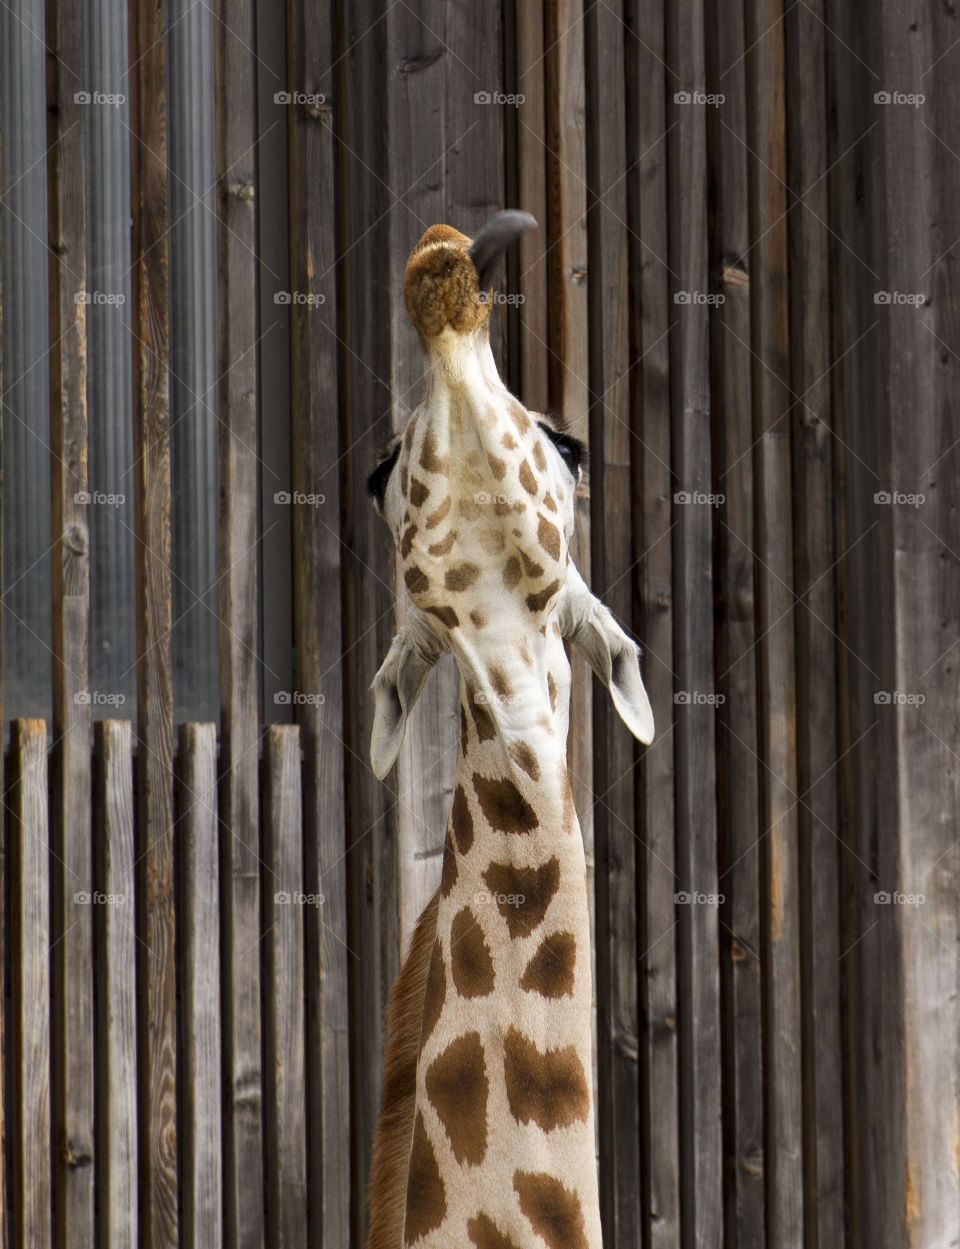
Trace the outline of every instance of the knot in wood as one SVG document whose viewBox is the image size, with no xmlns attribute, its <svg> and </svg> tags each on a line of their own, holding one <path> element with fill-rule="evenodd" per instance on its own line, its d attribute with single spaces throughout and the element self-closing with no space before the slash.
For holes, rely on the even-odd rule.
<svg viewBox="0 0 960 1249">
<path fill-rule="evenodd" d="M 88 531 L 86 525 L 78 521 L 72 521 L 66 528 L 63 537 L 64 546 L 74 555 L 85 558 L 88 554 L 89 544 Z"/>
</svg>

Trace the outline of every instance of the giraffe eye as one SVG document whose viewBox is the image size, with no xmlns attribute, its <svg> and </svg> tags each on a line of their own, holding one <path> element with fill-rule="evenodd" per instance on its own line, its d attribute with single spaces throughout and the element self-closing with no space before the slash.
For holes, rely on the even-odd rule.
<svg viewBox="0 0 960 1249">
<path fill-rule="evenodd" d="M 556 430 L 543 422 L 538 422 L 539 427 L 550 440 L 573 477 L 577 478 L 584 461 L 586 452 L 585 444 L 581 440 Z"/>
<path fill-rule="evenodd" d="M 366 484 L 367 493 L 375 500 L 379 508 L 383 509 L 386 490 L 390 475 L 397 462 L 400 450 L 401 444 L 399 438 L 387 455 L 380 460 L 374 470 L 369 474 Z"/>
</svg>

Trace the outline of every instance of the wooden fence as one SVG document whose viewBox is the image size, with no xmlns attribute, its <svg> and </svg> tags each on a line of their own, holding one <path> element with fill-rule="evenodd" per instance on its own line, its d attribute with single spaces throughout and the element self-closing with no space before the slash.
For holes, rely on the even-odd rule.
<svg viewBox="0 0 960 1249">
<path fill-rule="evenodd" d="M 413 921 L 437 881 L 455 751 L 456 674 L 444 660 L 421 698 L 394 777 L 381 785 L 369 771 L 370 684 L 401 614 L 391 541 L 363 495 L 364 475 L 419 399 L 420 358 L 401 300 L 404 259 L 424 228 L 444 220 L 469 233 L 505 203 L 531 211 L 542 225 L 507 261 L 493 336 L 505 379 L 530 408 L 558 408 L 591 448 L 575 554 L 585 578 L 640 638 L 658 738 L 641 752 L 576 660 L 570 756 L 595 913 L 598 1150 L 608 1249 L 948 1249 L 960 1230 L 958 639 L 960 600 L 958 237 L 960 233 L 960 38 L 954 6 L 850 5 L 834 0 L 511 0 L 496 4 L 303 0 L 25 0 L 0 12 L 4 697 L 9 732 L 1 861 L 5 997 L 0 1019 L 0 1247 L 97 1249 L 362 1249 L 386 1003 Z"/>
</svg>

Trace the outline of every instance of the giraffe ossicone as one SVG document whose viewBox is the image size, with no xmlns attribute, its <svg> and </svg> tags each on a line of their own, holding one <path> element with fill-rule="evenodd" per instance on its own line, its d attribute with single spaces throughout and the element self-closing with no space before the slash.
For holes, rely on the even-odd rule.
<svg viewBox="0 0 960 1249">
<path fill-rule="evenodd" d="M 590 933 L 584 852 L 566 767 L 570 676 L 564 640 L 581 649 L 629 730 L 643 743 L 653 740 L 653 716 L 639 671 L 638 648 L 582 580 L 569 555 L 582 446 L 546 417 L 530 412 L 502 385 L 489 345 L 489 289 L 497 261 L 516 234 L 536 224 L 526 213 L 498 213 L 473 241 L 445 224 L 427 229 L 408 259 L 404 288 L 406 306 L 424 349 L 425 393 L 401 436 L 369 479 L 369 489 L 394 536 L 411 605 L 374 682 L 375 713 L 370 752 L 374 773 L 383 779 L 397 759 L 407 720 L 433 666 L 445 650 L 457 660 L 460 688 L 459 747 L 440 887 L 418 920 L 412 945 L 391 998 L 382 1111 L 375 1142 L 368 1249 L 601 1249 L 592 1088 Z"/>
</svg>

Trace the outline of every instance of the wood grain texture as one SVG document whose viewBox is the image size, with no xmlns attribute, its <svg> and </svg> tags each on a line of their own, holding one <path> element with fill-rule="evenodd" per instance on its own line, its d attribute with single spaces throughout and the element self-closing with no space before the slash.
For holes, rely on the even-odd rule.
<svg viewBox="0 0 960 1249">
<path fill-rule="evenodd" d="M 56 1039 L 53 1069 L 53 1114 L 55 1145 L 54 1242 L 63 1249 L 92 1249 L 94 1242 L 94 965 L 92 908 L 74 905 L 74 894 L 92 891 L 89 648 L 90 605 L 88 508 L 76 501 L 78 493 L 88 491 L 87 364 L 86 304 L 77 298 L 86 288 L 86 244 L 84 108 L 73 99 L 84 67 L 84 21 L 76 6 L 58 3 L 47 8 L 47 45 L 53 52 L 55 107 L 49 114 L 48 225 L 55 262 L 50 265 L 51 528 L 54 778 L 51 815 L 51 842 L 54 852 L 52 932 L 53 1027 Z"/>
<path fill-rule="evenodd" d="M 719 886 L 726 899 L 721 914 L 725 1174 L 724 1225 L 729 1246 L 763 1246 L 765 1240 L 764 1131 L 760 879 L 760 787 L 757 732 L 755 553 L 750 287 L 754 253 L 749 209 L 744 9 L 738 1 L 715 6 L 708 25 L 708 93 L 724 95 L 723 107 L 707 109 L 710 173 L 715 190 L 710 260 L 712 285 L 725 300 L 711 319 L 711 380 L 715 491 L 724 498 L 717 512 L 717 691 L 725 700 L 719 710 L 717 749 Z"/>
<path fill-rule="evenodd" d="M 169 287 L 167 226 L 165 5 L 162 0 L 144 0 L 131 6 L 131 84 L 133 219 L 133 364 L 137 602 L 138 798 L 137 836 L 140 877 L 137 906 L 140 929 L 138 987 L 140 1058 L 140 1198 L 143 1244 L 147 1249 L 174 1249 L 178 1240 L 176 1083 L 175 916 L 173 850 L 173 712 L 171 639 L 171 523 L 168 354 L 169 350 Z"/>
<path fill-rule="evenodd" d="M 12 1136 L 12 1245 L 46 1246 L 52 1243 L 50 1044 L 49 914 L 47 764 L 47 730 L 44 720 L 14 720 L 11 736 L 12 774 L 10 880 L 12 1095 L 14 1132 Z"/>
<path fill-rule="evenodd" d="M 749 163 L 748 178 L 752 230 L 756 238 L 751 265 L 751 335 L 756 499 L 755 567 L 759 709 L 758 729 L 762 833 L 761 860 L 765 985 L 766 1162 L 767 1236 L 770 1249 L 799 1249 L 803 1240 L 802 1110 L 800 1035 L 799 882 L 796 800 L 796 700 L 793 623 L 793 557 L 791 513 L 782 503 L 789 495 L 791 478 L 789 420 L 791 404 L 787 284 L 786 147 L 782 5 L 776 0 L 756 0 L 745 7 Z"/>
<path fill-rule="evenodd" d="M 217 758 L 216 725 L 189 722 L 179 727 L 178 872 L 178 909 L 182 1067 L 180 1083 L 182 1162 L 182 1214 L 181 1235 L 184 1249 L 219 1249 L 223 1242 L 221 1111 L 220 929 L 219 831 L 217 801 Z"/>
<path fill-rule="evenodd" d="M 516 203 L 509 205 L 531 213 L 540 225 L 539 232 L 526 232 L 520 236 L 517 293 L 523 296 L 519 314 L 519 368 L 515 374 L 519 379 L 519 394 L 525 405 L 532 410 L 543 411 L 548 405 L 548 334 L 549 306 L 548 283 L 549 259 L 547 248 L 548 213 L 547 178 L 548 153 L 543 141 L 547 126 L 547 106 L 545 14 L 546 5 L 519 3 L 514 6 L 513 42 L 515 50 L 515 86 L 511 84 L 506 90 L 523 96 L 524 102 L 516 112 Z M 511 31 L 505 31 L 505 39 L 510 40 Z"/>
<path fill-rule="evenodd" d="M 257 321 L 255 68 L 249 50 L 253 45 L 253 0 L 219 0 L 215 52 L 218 198 L 219 455 L 220 511 L 219 515 L 220 815 L 221 950 L 224 1084 L 223 1161 L 224 1236 L 228 1245 L 256 1249 L 263 1243 L 260 957 L 249 936 L 260 929 L 259 800 L 260 567 L 258 535 L 258 325 Z"/>
<path fill-rule="evenodd" d="M 322 900 L 304 890 L 299 728 L 294 725 L 272 725 L 265 738 L 263 812 L 264 930 L 265 1008 L 264 1031 L 264 1071 L 267 1244 L 270 1249 L 296 1249 L 307 1244 L 307 1180 L 306 1147 L 308 1108 L 302 1096 L 306 1076 L 304 987 L 304 915 L 309 907 L 322 910 Z"/>
<path fill-rule="evenodd" d="M 337 337 L 340 312 L 336 276 L 340 248 L 336 220 L 337 131 L 341 111 L 336 62 L 335 7 L 295 4 L 290 11 L 291 63 L 295 90 L 324 97 L 322 108 L 299 107 L 293 110 L 290 166 L 292 280 L 296 288 L 322 294 L 324 303 L 296 310 L 292 328 L 292 406 L 291 445 L 294 490 L 324 496 L 320 508 L 299 507 L 294 510 L 294 636 L 298 690 L 316 695 L 315 701 L 301 703 L 296 711 L 303 757 L 304 891 L 325 897 L 322 907 L 305 907 L 306 969 L 308 1139 L 310 1245 L 335 1246 L 349 1242 L 351 1164 L 348 1143 L 351 1133 L 346 853 L 348 844 L 344 800 L 346 754 L 344 744 L 343 638 L 340 611 L 319 609 L 317 605 L 341 603 L 341 434 Z"/>
<path fill-rule="evenodd" d="M 794 554 L 794 587 L 801 604 L 795 612 L 798 818 L 801 907 L 800 913 L 805 1247 L 845 1245 L 845 1188 L 841 952 L 839 743 L 836 712 L 837 658 L 836 545 L 830 326 L 823 310 L 831 304 L 828 165 L 828 101 L 819 84 L 826 71 L 826 33 L 823 4 L 786 12 L 784 23 L 789 203 L 790 345 L 793 390 L 797 398 L 792 423 Z"/>
<path fill-rule="evenodd" d="M 135 848 L 132 736 L 130 721 L 104 720 L 95 725 L 95 888 L 107 900 L 95 907 L 98 990 L 97 1009 L 97 1079 L 99 1088 L 110 1093 L 97 1099 L 96 1152 L 98 1217 L 98 1249 L 135 1249 L 139 1243 L 136 988 Z"/>
</svg>

